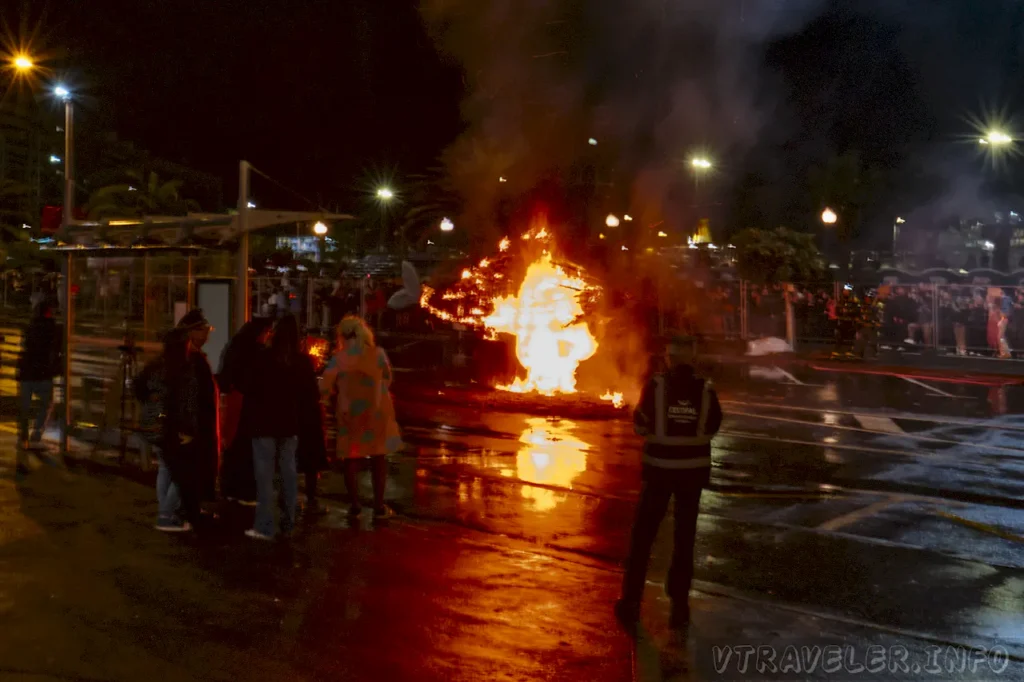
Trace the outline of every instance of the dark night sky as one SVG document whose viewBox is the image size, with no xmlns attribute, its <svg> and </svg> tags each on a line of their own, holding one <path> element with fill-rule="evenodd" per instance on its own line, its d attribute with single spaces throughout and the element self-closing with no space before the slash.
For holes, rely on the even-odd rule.
<svg viewBox="0 0 1024 682">
<path fill-rule="evenodd" d="M 40 28 L 40 43 L 49 49 L 67 48 L 69 65 L 86 96 L 78 126 L 106 127 L 159 156 L 225 177 L 225 199 L 233 197 L 238 159 L 245 158 L 271 175 L 315 198 L 319 192 L 326 202 L 346 198 L 366 169 L 410 171 L 429 163 L 458 131 L 459 71 L 444 67 L 424 32 L 413 0 L 278 1 L 270 0 L 32 0 L 25 5 Z"/>
<path fill-rule="evenodd" d="M 589 2 L 427 0 L 454 29 L 441 43 L 454 57 L 441 59 L 412 0 L 19 0 L 45 49 L 68 49 L 68 60 L 88 96 L 80 125 L 108 128 L 165 158 L 180 161 L 225 178 L 225 198 L 233 196 L 237 160 L 244 157 L 281 180 L 325 201 L 348 201 L 365 183 L 367 171 L 417 171 L 430 164 L 460 133 L 460 99 L 465 93 L 460 65 L 470 74 L 469 89 L 486 87 L 493 102 L 514 102 L 521 92 L 473 75 L 485 70 L 499 74 L 510 64 L 532 64 L 534 46 L 520 40 L 553 6 L 563 8 L 573 28 L 563 32 L 570 52 L 558 77 L 580 84 L 581 102 L 601 104 L 602 116 L 627 120 L 628 126 L 591 119 L 614 135 L 621 131 L 655 149 L 671 136 L 722 144 L 730 172 L 747 165 L 769 168 L 781 152 L 812 158 L 837 147 L 854 146 L 883 158 L 886 147 L 911 147 L 952 178 L 974 171 L 948 152 L 971 133 L 968 117 L 1021 107 L 1019 71 L 1024 12 L 1018 0 L 679 0 L 608 0 Z M 706 21 L 704 64 L 677 69 L 672 61 L 699 59 L 664 35 L 668 4 L 682 27 Z M 679 97 L 701 98 L 703 92 L 716 99 L 718 107 L 691 115 L 697 107 Z M 637 78 L 646 89 L 631 90 L 615 78 Z M 575 121 L 574 112 L 555 110 L 544 115 Z M 7 5 L 3 14 L 12 33 L 20 33 Z M 897 166 L 904 161 L 895 150 L 884 162 Z M 742 59 L 734 57 L 733 42 L 746 45 Z M 674 51 L 652 56 L 662 42 Z"/>
</svg>

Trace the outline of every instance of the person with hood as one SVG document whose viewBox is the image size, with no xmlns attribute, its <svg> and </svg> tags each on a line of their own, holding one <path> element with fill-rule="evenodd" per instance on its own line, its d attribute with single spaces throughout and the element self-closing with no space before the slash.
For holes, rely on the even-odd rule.
<svg viewBox="0 0 1024 682">
<path fill-rule="evenodd" d="M 347 315 L 339 325 L 339 348 L 326 369 L 321 384 L 321 391 L 328 396 L 336 415 L 337 433 L 337 458 L 345 460 L 344 476 L 351 503 L 349 514 L 356 517 L 362 511 L 356 482 L 360 460 L 371 459 L 375 518 L 386 518 L 393 513 L 384 501 L 387 473 L 386 456 L 401 450 L 402 442 L 389 389 L 392 379 L 392 371 L 384 350 L 375 345 L 373 333 L 361 318 Z"/>
<path fill-rule="evenodd" d="M 248 322 L 238 331 L 225 348 L 221 362 L 221 372 L 218 376 L 218 382 L 221 392 L 226 396 L 224 413 L 222 419 L 222 441 L 224 449 L 220 481 L 221 494 L 226 498 L 245 504 L 256 502 L 256 487 L 253 467 L 252 436 L 244 426 L 252 421 L 245 416 L 247 406 L 242 390 L 247 377 L 260 371 L 259 361 L 269 339 L 272 329 L 272 321 L 268 318 L 257 318 Z"/>
<path fill-rule="evenodd" d="M 22 474 L 27 467 L 23 459 L 25 449 L 39 446 L 52 405 L 53 393 L 53 379 L 61 373 L 62 343 L 62 331 L 53 318 L 53 312 L 49 304 L 44 300 L 36 305 L 33 315 L 23 334 L 22 347 L 16 370 L 16 377 L 19 384 L 19 415 L 18 424 L 19 448 L 17 468 Z M 32 414 L 32 398 L 36 398 L 41 402 L 36 412 Z M 29 431 L 29 421 L 35 416 L 31 433 Z"/>
<path fill-rule="evenodd" d="M 296 520 L 298 489 L 296 456 L 305 413 L 319 408 L 317 380 L 311 359 L 302 350 L 297 319 L 289 313 L 275 325 L 268 349 L 260 355 L 259 371 L 251 373 L 243 385 L 244 401 L 248 403 L 245 413 L 247 423 L 244 427 L 252 436 L 253 464 L 256 479 L 257 505 L 253 527 L 245 533 L 253 539 L 270 540 L 276 535 L 274 509 L 276 499 L 274 481 L 275 468 L 280 470 L 282 487 L 283 515 L 280 522 L 280 530 L 287 534 L 294 528 Z"/>
<path fill-rule="evenodd" d="M 692 364 L 695 355 L 693 338 L 677 338 L 670 342 L 666 350 L 667 369 L 655 373 L 646 384 L 634 414 L 635 431 L 644 438 L 642 466 L 642 485 L 632 532 L 620 599 L 615 605 L 615 615 L 629 634 L 635 635 L 652 547 L 670 501 L 674 498 L 674 542 L 672 562 L 669 569 L 666 590 L 672 602 L 669 627 L 684 630 L 690 621 L 688 598 L 693 575 L 694 547 L 701 492 L 709 484 L 711 465 L 711 441 L 722 421 L 721 407 L 711 382 L 697 375 Z"/>
<path fill-rule="evenodd" d="M 206 355 L 202 350 L 208 339 L 212 328 L 201 309 L 195 308 L 184 315 L 175 328 L 184 333 L 187 339 L 189 348 L 186 360 L 184 385 L 188 392 L 181 398 L 190 402 L 188 409 L 196 418 L 194 442 L 191 448 L 197 461 L 197 484 L 202 501 L 215 501 L 220 452 L 219 419 L 219 394 L 216 382 Z"/>
</svg>

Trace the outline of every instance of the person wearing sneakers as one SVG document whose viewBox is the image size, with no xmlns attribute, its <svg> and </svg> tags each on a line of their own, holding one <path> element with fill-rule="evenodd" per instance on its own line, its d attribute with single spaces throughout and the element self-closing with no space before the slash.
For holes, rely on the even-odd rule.
<svg viewBox="0 0 1024 682">
<path fill-rule="evenodd" d="M 620 601 L 615 604 L 615 615 L 628 633 L 634 634 L 638 623 L 651 550 L 670 500 L 674 497 L 674 550 L 665 590 L 672 601 L 670 625 L 673 629 L 685 629 L 689 623 L 688 597 L 693 575 L 693 556 L 698 512 L 702 490 L 710 480 L 712 437 L 718 432 L 722 419 L 721 407 L 711 382 L 697 375 L 692 365 L 695 355 L 694 340 L 685 337 L 675 339 L 668 344 L 666 355 L 668 369 L 655 373 L 646 384 L 634 413 L 635 431 L 644 438 L 642 469 L 642 486 L 631 537 Z"/>
<path fill-rule="evenodd" d="M 383 519 L 393 514 L 385 502 L 387 467 L 386 456 L 401 450 L 402 442 L 390 392 L 392 371 L 384 350 L 376 346 L 372 332 L 361 318 L 347 315 L 338 326 L 339 348 L 325 370 L 320 388 L 332 405 L 336 416 L 337 434 L 337 458 L 345 461 L 344 476 L 351 503 L 350 516 L 358 516 L 361 510 L 357 481 L 357 475 L 361 460 L 369 459 L 372 463 L 372 481 L 375 519 Z"/>
<path fill-rule="evenodd" d="M 319 409 L 316 374 L 311 360 L 302 350 L 297 319 L 289 313 L 275 325 L 268 349 L 259 355 L 256 362 L 259 369 L 244 379 L 241 387 L 247 407 L 244 417 L 248 423 L 243 427 L 252 437 L 253 466 L 256 480 L 257 504 L 253 527 L 245 533 L 253 539 L 270 540 L 276 535 L 274 509 L 277 498 L 274 482 L 275 468 L 280 470 L 283 513 L 280 523 L 281 532 L 289 534 L 296 524 L 298 488 L 297 451 L 304 421 L 303 413 Z"/>
<path fill-rule="evenodd" d="M 43 431 L 50 413 L 53 395 L 53 378 L 60 374 L 62 333 L 54 319 L 50 305 L 44 300 L 37 304 L 30 322 L 24 332 L 21 352 L 17 365 L 16 377 L 19 384 L 19 417 L 18 421 L 19 443 L 17 458 L 17 471 L 23 473 L 29 469 L 24 459 L 26 449 L 40 447 Z M 32 397 L 39 398 L 40 404 L 36 412 L 32 414 Z M 33 430 L 29 434 L 29 421 L 34 417 Z"/>
</svg>

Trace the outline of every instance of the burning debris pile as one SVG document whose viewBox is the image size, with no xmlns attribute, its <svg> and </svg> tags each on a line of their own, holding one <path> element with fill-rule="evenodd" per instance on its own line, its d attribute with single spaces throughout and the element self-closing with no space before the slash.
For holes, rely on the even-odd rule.
<svg viewBox="0 0 1024 682">
<path fill-rule="evenodd" d="M 488 338 L 495 339 L 501 332 L 515 337 L 516 357 L 527 375 L 497 388 L 519 393 L 535 392 L 547 396 L 576 393 L 576 373 L 580 363 L 594 356 L 599 347 L 588 321 L 594 314 L 601 289 L 580 267 L 556 261 L 551 234 L 541 225 L 521 235 L 519 249 L 513 250 L 511 240 L 507 237 L 500 242 L 498 256 L 481 260 L 477 266 L 464 270 L 459 281 L 440 294 L 426 286 L 421 297 L 421 306 L 440 319 L 483 331 Z M 619 406 L 624 402 L 621 392 L 606 391 L 600 398 Z M 528 263 L 520 276 L 523 263 Z"/>
</svg>

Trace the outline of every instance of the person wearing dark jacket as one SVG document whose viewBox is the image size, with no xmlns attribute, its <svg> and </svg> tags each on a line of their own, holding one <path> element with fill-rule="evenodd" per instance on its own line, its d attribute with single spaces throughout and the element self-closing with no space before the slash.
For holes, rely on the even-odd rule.
<svg viewBox="0 0 1024 682">
<path fill-rule="evenodd" d="M 245 324 L 235 335 L 224 350 L 218 384 L 226 398 L 221 430 L 224 448 L 220 480 L 221 493 L 224 497 L 243 503 L 255 503 L 256 497 L 255 477 L 253 470 L 252 436 L 244 426 L 252 421 L 246 418 L 247 403 L 242 393 L 242 388 L 248 375 L 260 371 L 258 361 L 270 335 L 272 321 L 268 318 L 256 318 Z"/>
<path fill-rule="evenodd" d="M 55 321 L 49 304 L 44 301 L 37 304 L 33 317 L 24 332 L 21 353 L 17 366 L 20 405 L 19 418 L 19 445 L 22 449 L 39 444 L 52 405 L 54 377 L 61 373 L 62 333 Z M 31 416 L 33 397 L 38 398 L 41 404 L 35 415 L 33 428 L 30 435 L 28 425 Z M 23 462 L 19 461 L 18 468 L 23 469 Z"/>
<path fill-rule="evenodd" d="M 274 483 L 275 467 L 281 470 L 283 513 L 280 524 L 280 530 L 287 534 L 295 527 L 298 491 L 296 455 L 303 424 L 303 411 L 311 409 L 304 398 L 318 395 L 317 379 L 311 360 L 301 350 L 298 326 L 295 316 L 288 314 L 275 325 L 269 348 L 261 355 L 259 371 L 249 375 L 243 385 L 244 402 L 249 403 L 245 415 L 248 423 L 244 426 L 252 436 L 253 460 L 257 491 L 257 505 L 253 528 L 246 531 L 246 535 L 256 539 L 269 540 L 275 536 L 274 504 L 276 499 Z"/>
<path fill-rule="evenodd" d="M 187 335 L 189 347 L 186 366 L 184 370 L 188 392 L 182 397 L 190 401 L 189 412 L 195 419 L 194 444 L 189 446 L 196 458 L 196 483 L 201 501 L 215 501 L 220 455 L 219 413 L 219 394 L 216 382 L 206 356 L 202 349 L 209 337 L 211 326 L 200 309 L 196 308 L 185 314 L 175 328 Z"/>
<path fill-rule="evenodd" d="M 190 349 L 186 332 L 175 329 L 165 335 L 163 351 L 159 357 L 146 364 L 133 383 L 135 395 L 142 405 L 142 419 L 143 433 L 157 446 L 159 462 L 156 483 L 158 510 L 156 529 L 167 532 L 189 531 L 199 516 L 199 506 L 193 438 L 199 419 L 187 413 L 194 402 L 182 398 L 189 392 L 186 371 Z"/>
<path fill-rule="evenodd" d="M 654 374 L 646 384 L 634 413 L 635 431 L 644 438 L 642 469 L 642 486 L 631 537 L 621 598 L 615 605 L 615 614 L 621 624 L 633 635 L 638 621 L 651 550 L 670 500 L 674 497 L 674 550 L 665 590 L 672 601 L 670 625 L 673 629 L 685 628 L 689 622 L 688 596 L 692 580 L 694 544 L 701 492 L 710 480 L 711 456 L 711 440 L 721 425 L 722 411 L 715 391 L 710 381 L 698 376 L 691 364 L 694 356 L 693 340 L 682 338 L 671 341 L 667 350 L 668 369 Z"/>
</svg>

